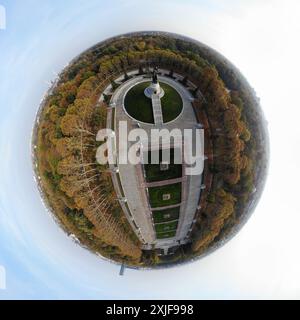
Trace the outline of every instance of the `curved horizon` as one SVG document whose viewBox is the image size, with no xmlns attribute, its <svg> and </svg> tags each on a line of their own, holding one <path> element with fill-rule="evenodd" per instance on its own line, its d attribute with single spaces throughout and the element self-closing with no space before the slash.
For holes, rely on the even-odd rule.
<svg viewBox="0 0 300 320">
<path fill-rule="evenodd" d="M 292 175 L 295 182 L 300 177 L 299 166 L 299 153 L 296 147 L 299 142 L 298 109 L 296 105 L 297 79 L 293 71 L 298 66 L 297 57 L 300 52 L 295 40 L 300 28 L 295 24 L 297 10 L 283 11 L 281 3 L 273 0 L 272 15 L 267 26 L 264 20 L 270 9 L 268 0 L 263 6 L 257 1 L 247 1 L 242 5 L 234 0 L 218 3 L 206 1 L 188 1 L 183 4 L 178 1 L 168 0 L 150 8 L 146 19 L 144 13 L 145 1 L 97 1 L 65 3 L 47 0 L 42 2 L 33 0 L 34 11 L 28 4 L 12 1 L 2 1 L 7 13 L 7 30 L 0 30 L 0 106 L 1 110 L 0 125 L 1 174 L 0 203 L 0 265 L 6 269 L 6 290 L 0 289 L 0 299 L 171 299 L 213 299 L 298 297 L 300 280 L 298 274 L 300 259 L 297 248 L 299 219 L 297 197 L 297 183 L 291 184 L 288 176 Z M 272 152 L 268 181 L 263 195 L 251 219 L 238 234 L 224 247 L 203 259 L 177 268 L 146 271 L 126 270 L 124 278 L 119 276 L 119 267 L 103 261 L 73 243 L 55 223 L 42 204 L 33 176 L 31 157 L 31 138 L 32 128 L 40 102 L 51 82 L 67 63 L 91 45 L 116 34 L 124 33 L 124 25 L 127 30 L 140 29 L 151 29 L 172 30 L 176 33 L 185 34 L 210 46 L 223 54 L 238 67 L 256 90 L 269 123 L 270 141 Z M 295 25 L 293 32 L 276 24 L 278 20 Z M 282 163 L 289 163 L 292 173 L 288 175 L 282 168 Z M 283 83 L 281 79 L 290 79 L 290 87 Z M 285 211 L 289 218 L 281 218 Z M 179 14 L 182 20 L 180 25 L 177 20 Z M 131 19 L 133 11 L 137 19 Z M 273 76 L 276 67 L 278 77 Z M 282 240 L 277 240 L 283 231 Z M 265 41 L 269 34 L 271 41 Z"/>
</svg>

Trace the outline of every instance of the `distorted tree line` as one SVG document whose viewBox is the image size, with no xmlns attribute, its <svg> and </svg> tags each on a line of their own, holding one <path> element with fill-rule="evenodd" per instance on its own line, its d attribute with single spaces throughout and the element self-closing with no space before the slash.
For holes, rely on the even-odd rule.
<svg viewBox="0 0 300 320">
<path fill-rule="evenodd" d="M 215 242 L 221 234 L 229 232 L 241 213 L 254 187 L 255 181 L 254 166 L 260 150 L 256 142 L 259 132 L 256 123 L 258 115 L 255 115 L 255 101 L 252 96 L 239 81 L 236 74 L 226 66 L 226 62 L 215 57 L 213 52 L 180 39 L 174 39 L 169 37 L 145 35 L 116 39 L 106 45 L 100 44 L 85 52 L 63 71 L 56 87 L 47 98 L 43 108 L 38 135 L 37 159 L 43 187 L 53 208 L 62 224 L 79 237 L 81 242 L 105 256 L 133 264 L 142 264 L 146 261 L 139 242 L 127 221 L 116 198 L 108 168 L 97 164 L 95 158 L 97 144 L 94 136 L 100 128 L 106 127 L 106 104 L 98 102 L 100 96 L 107 85 L 113 82 L 116 77 L 122 75 L 127 79 L 129 71 L 138 69 L 146 73 L 150 66 L 157 66 L 170 70 L 170 76 L 176 72 L 183 75 L 186 85 L 189 80 L 198 87 L 194 92 L 200 108 L 204 109 L 208 117 L 211 129 L 214 149 L 214 163 L 211 169 L 214 175 L 214 183 L 207 201 L 206 211 L 199 216 L 192 234 L 194 241 L 190 251 L 186 250 L 185 254 L 198 255 Z M 204 97 L 198 95 L 200 90 Z"/>
<path fill-rule="evenodd" d="M 38 152 L 39 168 L 45 190 L 51 199 L 50 203 L 62 223 L 73 224 L 73 230 L 77 227 L 81 233 L 81 242 L 89 244 L 94 242 L 100 245 L 93 249 L 106 256 L 121 260 L 138 261 L 141 255 L 140 245 L 123 214 L 114 192 L 108 167 L 97 164 L 95 158 L 97 146 L 95 136 L 98 130 L 106 127 L 106 106 L 102 105 L 96 106 L 100 93 L 96 90 L 99 84 L 94 75 L 82 81 L 76 90 L 70 82 L 63 84 L 49 99 L 43 110 L 42 119 L 38 134 Z M 68 101 L 65 97 L 70 96 L 71 92 L 76 98 Z M 91 240 L 86 242 L 85 238 Z"/>
</svg>

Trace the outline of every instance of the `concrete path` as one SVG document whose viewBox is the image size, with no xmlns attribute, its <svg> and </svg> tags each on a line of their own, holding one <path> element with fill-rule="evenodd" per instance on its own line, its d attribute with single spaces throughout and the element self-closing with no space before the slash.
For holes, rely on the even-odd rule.
<svg viewBox="0 0 300 320">
<path fill-rule="evenodd" d="M 180 207 L 180 214 L 176 238 L 157 240 L 154 229 L 152 214 L 149 205 L 146 186 L 142 173 L 141 165 L 123 164 L 119 166 L 120 179 L 124 191 L 126 200 L 132 216 L 127 218 L 132 219 L 142 237 L 148 245 L 155 245 L 156 248 L 162 248 L 178 244 L 178 240 L 183 244 L 186 236 L 192 225 L 200 197 L 202 180 L 201 175 L 193 176 L 185 176 L 183 180 L 185 189 L 182 193 L 184 194 L 183 201 Z M 183 101 L 183 110 L 178 118 L 164 125 L 161 113 L 161 104 L 157 105 L 155 100 L 155 104 L 160 111 L 157 112 L 157 120 L 154 125 L 139 122 L 139 127 L 143 129 L 150 135 L 151 129 L 156 127 L 165 128 L 171 131 L 173 129 L 180 129 L 183 135 L 184 129 L 190 129 L 194 132 L 197 122 L 191 103 L 192 97 L 190 93 L 179 83 L 165 76 L 159 76 L 158 80 L 171 86 L 179 93 Z M 124 103 L 124 98 L 126 94 L 132 87 L 141 82 L 150 81 L 142 76 L 137 76 L 122 84 L 117 88 L 112 97 L 111 102 L 115 104 L 115 112 L 116 122 L 115 126 L 116 134 L 116 146 L 119 154 L 120 150 L 126 148 L 126 152 L 131 146 L 130 142 L 128 145 L 119 145 L 119 121 L 127 121 L 128 131 L 137 127 L 138 121 L 134 120 L 125 112 Z"/>
<path fill-rule="evenodd" d="M 160 126 L 163 124 L 163 118 L 161 104 L 161 100 L 158 94 L 153 94 L 151 98 L 152 102 L 152 104 L 154 120 L 155 125 Z"/>
<path fill-rule="evenodd" d="M 152 187 L 164 186 L 168 185 L 182 182 L 185 178 L 186 180 L 186 176 L 184 177 L 183 177 L 171 179 L 159 181 L 151 182 L 146 183 L 146 186 L 147 188 Z"/>
</svg>

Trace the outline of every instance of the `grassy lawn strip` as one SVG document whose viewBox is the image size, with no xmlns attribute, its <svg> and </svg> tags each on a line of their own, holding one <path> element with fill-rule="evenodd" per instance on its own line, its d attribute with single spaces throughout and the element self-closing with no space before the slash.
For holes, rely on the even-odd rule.
<svg viewBox="0 0 300 320">
<path fill-rule="evenodd" d="M 164 210 L 152 211 L 153 219 L 154 219 L 154 223 L 161 223 L 176 220 L 179 218 L 180 207 L 178 206 L 179 207 Z"/>
<path fill-rule="evenodd" d="M 151 99 L 145 96 L 144 91 L 151 83 L 147 81 L 139 84 L 130 89 L 126 95 L 124 100 L 125 108 L 128 114 L 137 120 L 140 121 L 153 124 L 154 120 Z M 161 100 L 163 119 L 164 122 L 168 122 L 175 119 L 181 112 L 183 107 L 183 103 L 181 97 L 177 91 L 172 87 L 164 83 L 160 83 L 165 93 Z"/>
<path fill-rule="evenodd" d="M 124 103 L 127 113 L 134 118 L 139 121 L 150 123 L 154 123 L 154 119 L 153 115 L 151 99 L 144 95 L 144 91 L 150 84 L 150 82 L 144 82 L 139 84 L 138 84 L 129 90 L 125 97 Z"/>
<path fill-rule="evenodd" d="M 157 239 L 162 239 L 175 237 L 176 233 L 176 231 L 171 231 L 169 232 L 157 233 Z"/>
<path fill-rule="evenodd" d="M 112 108 L 111 123 L 111 128 L 114 132 L 115 128 L 115 108 Z"/>
<path fill-rule="evenodd" d="M 182 175 L 182 165 L 180 164 L 174 164 L 174 148 L 170 149 L 170 159 L 168 160 L 169 164 L 169 169 L 167 170 L 161 170 L 159 164 L 146 164 L 144 165 L 146 176 L 146 180 L 147 182 L 151 182 L 180 178 Z M 151 159 L 151 153 L 155 152 L 159 151 L 150 151 L 148 153 L 148 162 L 152 162 Z M 159 152 L 159 162 L 163 161 L 162 160 L 162 152 L 160 149 Z"/>
<path fill-rule="evenodd" d="M 163 118 L 164 123 L 171 121 L 178 117 L 181 112 L 183 107 L 183 103 L 181 97 L 177 91 L 172 87 L 164 83 L 160 83 L 160 84 L 163 89 L 165 93 L 165 94 L 161 99 L 162 110 Z"/>
<path fill-rule="evenodd" d="M 157 224 L 155 225 L 155 229 L 157 233 L 173 231 L 177 229 L 178 223 L 178 221 L 172 221 L 172 222 Z"/>
<path fill-rule="evenodd" d="M 158 207 L 162 207 L 177 204 L 181 202 L 181 183 L 175 183 L 177 184 L 165 185 L 167 186 L 152 187 L 148 189 L 149 191 L 149 197 L 150 203 L 152 208 Z M 164 200 L 163 199 L 163 195 L 167 195 L 165 194 L 170 194 L 170 199 Z"/>
</svg>

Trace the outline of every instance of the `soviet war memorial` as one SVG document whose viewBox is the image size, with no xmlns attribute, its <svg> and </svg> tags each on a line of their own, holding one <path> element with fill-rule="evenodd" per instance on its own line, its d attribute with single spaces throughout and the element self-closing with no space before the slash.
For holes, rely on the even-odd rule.
<svg viewBox="0 0 300 320">
<path fill-rule="evenodd" d="M 247 81 L 235 67 L 221 55 L 203 44 L 178 35 L 159 32 L 142 32 L 119 36 L 100 43 L 84 52 L 76 58 L 64 69 L 48 92 L 39 109 L 33 137 L 33 147 L 39 187 L 45 203 L 61 227 L 81 245 L 103 258 L 132 267 L 143 268 L 165 267 L 191 261 L 210 253 L 231 238 L 245 223 L 255 207 L 263 188 L 266 174 L 268 139 L 258 99 Z"/>
</svg>

